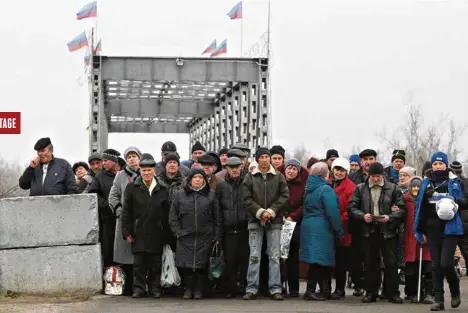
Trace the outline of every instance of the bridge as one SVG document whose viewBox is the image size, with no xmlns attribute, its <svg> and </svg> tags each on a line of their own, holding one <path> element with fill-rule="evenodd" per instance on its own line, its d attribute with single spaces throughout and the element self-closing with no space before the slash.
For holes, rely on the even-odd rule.
<svg viewBox="0 0 468 313">
<path fill-rule="evenodd" d="M 244 143 L 253 150 L 259 146 L 269 146 L 271 141 L 269 85 L 269 66 L 267 58 L 220 58 L 130 57 L 93 56 L 90 80 L 90 102 L 89 145 L 90 153 L 101 151 L 108 148 L 108 133 L 188 133 L 191 147 L 198 139 L 208 150 L 217 151 L 224 147 L 229 147 L 236 143 Z"/>
</svg>

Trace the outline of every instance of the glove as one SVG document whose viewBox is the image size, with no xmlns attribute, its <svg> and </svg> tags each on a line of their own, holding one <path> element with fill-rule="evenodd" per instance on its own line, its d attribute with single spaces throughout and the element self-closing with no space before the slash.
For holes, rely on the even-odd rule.
<svg viewBox="0 0 468 313">
<path fill-rule="evenodd" d="M 426 197 L 430 199 L 433 197 L 434 193 L 434 192 L 433 188 L 427 188 L 425 192 Z"/>
</svg>

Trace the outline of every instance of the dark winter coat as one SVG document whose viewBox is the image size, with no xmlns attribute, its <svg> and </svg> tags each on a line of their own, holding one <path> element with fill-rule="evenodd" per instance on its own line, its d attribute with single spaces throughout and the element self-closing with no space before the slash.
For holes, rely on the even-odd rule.
<svg viewBox="0 0 468 313">
<path fill-rule="evenodd" d="M 224 229 L 224 233 L 236 233 L 244 231 L 247 231 L 248 220 L 249 218 L 246 210 L 244 205 L 243 196 L 243 192 L 242 183 L 246 173 L 241 172 L 241 175 L 238 180 L 233 180 L 228 173 L 225 177 L 225 181 L 227 201 L 227 205 L 221 207 L 221 211 L 223 216 Z"/>
<path fill-rule="evenodd" d="M 111 171 L 107 171 L 103 170 L 98 173 L 93 180 L 89 189 L 87 193 L 96 193 L 98 198 L 98 205 L 99 217 L 100 221 L 104 222 L 111 221 L 115 221 L 115 216 L 110 207 L 108 202 L 110 191 L 113 185 L 113 183 L 116 173 Z"/>
<path fill-rule="evenodd" d="M 337 196 L 339 201 L 341 221 L 345 234 L 343 238 L 338 243 L 339 246 L 350 246 L 352 238 L 348 230 L 349 215 L 348 212 L 348 205 L 352 198 L 354 190 L 356 186 L 349 178 L 347 175 L 342 181 L 338 184 L 334 186 L 334 190 Z"/>
<path fill-rule="evenodd" d="M 295 179 L 291 181 L 287 181 L 289 192 L 289 197 L 288 202 L 284 210 L 284 215 L 291 218 L 294 222 L 301 222 L 303 215 L 303 201 L 304 197 L 305 189 L 309 175 L 308 168 L 302 167 L 298 175 Z M 285 168 L 283 164 L 277 169 L 285 176 Z"/>
<path fill-rule="evenodd" d="M 81 179 L 79 184 L 78 187 L 78 193 L 88 193 L 92 181 L 96 175 L 92 169 L 89 169 L 86 175 L 85 174 L 86 179 Z"/>
<path fill-rule="evenodd" d="M 383 235 L 385 239 L 393 238 L 397 235 L 397 231 L 404 219 L 406 211 L 405 208 L 405 202 L 401 191 L 398 186 L 384 179 L 384 183 L 379 202 L 379 215 L 388 215 L 391 219 L 385 224 L 381 224 L 383 231 Z M 368 213 L 373 214 L 373 203 L 371 193 L 368 179 L 366 182 L 358 185 L 354 191 L 352 199 L 348 206 L 349 211 L 358 224 L 360 222 L 360 236 L 369 237 L 374 232 L 376 228 L 374 223 L 366 223 L 364 220 L 364 215 Z M 395 211 L 391 211 L 393 205 L 399 206 L 399 210 Z"/>
<path fill-rule="evenodd" d="M 330 185 L 322 178 L 315 175 L 310 175 L 307 182 L 304 204 L 304 215 L 301 226 L 300 249 L 300 261 L 305 263 L 314 264 L 318 264 L 322 266 L 331 267 L 335 267 L 335 241 L 345 234 L 341 224 L 339 203 L 336 195 Z"/>
<path fill-rule="evenodd" d="M 124 197 L 123 211 L 121 216 L 122 228 L 122 234 L 124 239 L 131 235 L 135 241 L 132 245 L 132 253 L 145 252 L 161 255 L 162 251 L 163 245 L 167 243 L 170 235 L 170 230 L 168 222 L 169 210 L 169 195 L 168 190 L 155 176 L 156 185 L 150 195 L 148 187 L 144 183 L 140 175 L 134 182 L 130 183 L 126 186 Z"/>
<path fill-rule="evenodd" d="M 396 172 L 393 168 L 393 166 L 389 166 L 385 168 L 384 171 L 385 178 L 386 178 L 391 182 L 398 185 L 399 183 L 399 173 Z"/>
<path fill-rule="evenodd" d="M 281 229 L 283 221 L 283 213 L 289 199 L 289 191 L 285 177 L 271 165 L 268 171 L 265 180 L 258 167 L 246 175 L 243 182 L 243 186 L 244 204 L 249 215 L 249 220 L 248 229 L 257 229 L 261 227 L 260 219 L 263 212 L 268 211 L 272 216 L 269 225 L 273 228 Z"/>
<path fill-rule="evenodd" d="M 73 171 L 69 162 L 63 159 L 53 157 L 53 158 L 48 165 L 47 173 L 43 185 L 43 168 L 42 164 L 37 165 L 35 168 L 27 167 L 23 174 L 19 179 L 19 188 L 26 190 L 30 190 L 30 196 L 61 195 L 76 194 L 78 189 Z"/>
<path fill-rule="evenodd" d="M 192 177 L 190 174 L 187 178 L 187 183 L 182 191 L 178 192 L 171 206 L 169 218 L 170 228 L 177 238 L 177 244 L 175 262 L 178 267 L 195 269 L 200 268 L 206 268 L 213 245 L 213 241 L 220 241 L 222 237 L 222 219 L 218 200 L 215 192 L 210 189 L 207 181 L 202 189 L 198 191 L 193 190 L 190 184 Z"/>
<path fill-rule="evenodd" d="M 463 177 L 465 176 L 460 176 L 459 178 L 462 190 L 462 191 L 464 195 L 465 204 L 464 207 L 468 207 L 468 205 L 466 203 L 468 200 L 468 178 Z M 461 210 L 461 216 L 464 230 L 464 234 L 468 234 L 468 210 L 464 209 L 466 210 Z"/>
<path fill-rule="evenodd" d="M 362 169 L 361 167 L 360 170 L 357 171 L 352 173 L 348 176 L 351 181 L 355 183 L 355 185 L 358 185 L 366 182 L 367 178 Z"/>
</svg>

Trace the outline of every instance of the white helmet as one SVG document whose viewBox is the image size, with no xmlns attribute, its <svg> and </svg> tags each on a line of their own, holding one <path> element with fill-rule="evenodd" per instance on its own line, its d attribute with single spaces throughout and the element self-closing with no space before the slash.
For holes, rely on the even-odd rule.
<svg viewBox="0 0 468 313">
<path fill-rule="evenodd" d="M 458 211 L 458 204 L 455 203 L 452 199 L 448 198 L 443 198 L 439 200 L 438 200 L 436 204 L 436 210 L 438 217 L 442 220 L 447 220 L 445 221 L 451 220 L 454 218 Z"/>
<path fill-rule="evenodd" d="M 333 171 L 334 166 L 335 167 L 340 167 L 344 169 L 349 173 L 350 169 L 350 162 L 345 158 L 344 158 L 341 157 L 334 160 L 331 167 Z"/>
</svg>

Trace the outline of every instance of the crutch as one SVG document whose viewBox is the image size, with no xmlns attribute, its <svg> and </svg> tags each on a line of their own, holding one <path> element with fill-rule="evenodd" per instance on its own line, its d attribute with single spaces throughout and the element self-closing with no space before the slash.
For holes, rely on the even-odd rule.
<svg viewBox="0 0 468 313">
<path fill-rule="evenodd" d="M 419 303 L 421 300 L 421 295 L 422 271 L 422 246 L 420 246 L 419 261 L 419 267 L 418 284 L 418 290 L 417 297 Z"/>
</svg>

